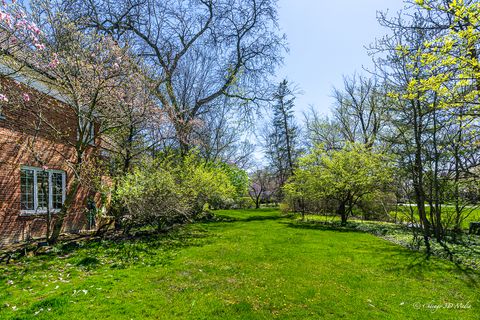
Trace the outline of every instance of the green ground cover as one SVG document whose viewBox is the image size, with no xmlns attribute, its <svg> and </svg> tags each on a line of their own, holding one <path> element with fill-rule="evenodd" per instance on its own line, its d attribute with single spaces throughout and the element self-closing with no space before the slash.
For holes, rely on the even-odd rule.
<svg viewBox="0 0 480 320">
<path fill-rule="evenodd" d="M 411 222 L 412 220 L 412 213 L 415 221 L 419 221 L 418 211 L 415 205 L 399 205 L 396 210 L 389 213 L 390 217 L 396 221 Z M 480 222 L 480 208 L 476 206 L 470 206 L 465 208 L 463 215 L 466 217 L 462 220 L 461 225 L 462 229 L 467 230 L 469 229 L 470 222 Z M 455 209 L 453 205 L 442 205 L 442 223 L 449 227 L 453 227 Z M 425 208 L 428 216 L 430 213 L 430 207 L 427 205 Z"/>
<path fill-rule="evenodd" d="M 220 221 L 191 225 L 167 235 L 121 241 L 88 242 L 77 246 L 58 247 L 50 254 L 22 259 L 0 267 L 0 319 L 292 319 L 477 319 L 480 312 L 480 278 L 477 272 L 460 268 L 448 261 L 435 258 L 426 260 L 425 256 L 364 232 L 330 228 L 317 224 L 308 224 L 284 217 L 275 209 L 217 212 Z"/>
</svg>

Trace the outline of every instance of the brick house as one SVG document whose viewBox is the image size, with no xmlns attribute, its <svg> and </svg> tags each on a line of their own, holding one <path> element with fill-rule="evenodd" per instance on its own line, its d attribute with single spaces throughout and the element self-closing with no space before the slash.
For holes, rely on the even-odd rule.
<svg viewBox="0 0 480 320">
<path fill-rule="evenodd" d="M 0 83 L 1 93 L 6 95 L 9 100 L 0 102 L 0 248 L 8 243 L 20 242 L 46 236 L 47 209 L 54 220 L 65 199 L 67 191 L 71 184 L 72 169 L 68 164 L 76 155 L 74 146 L 77 140 L 78 117 L 68 105 L 62 95 L 40 81 L 18 72 L 10 75 L 5 65 L 0 65 Z M 86 206 L 87 198 L 92 195 L 84 188 L 80 187 L 72 206 L 63 224 L 62 232 L 73 233 L 86 229 Z M 89 155 L 96 150 L 93 145 L 88 151 Z M 90 132 L 92 139 L 95 132 L 92 124 Z"/>
</svg>

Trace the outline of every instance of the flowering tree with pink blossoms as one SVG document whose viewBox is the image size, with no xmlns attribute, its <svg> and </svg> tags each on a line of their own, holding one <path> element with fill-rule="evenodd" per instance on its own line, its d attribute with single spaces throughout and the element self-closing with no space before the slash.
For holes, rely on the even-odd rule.
<svg viewBox="0 0 480 320">
<path fill-rule="evenodd" d="M 23 8 L 14 0 L 9 1 L 3 0 L 0 4 L 0 62 L 5 62 L 6 57 L 14 57 L 17 63 L 13 69 L 8 71 L 12 74 L 16 72 L 32 59 L 33 55 L 38 51 L 45 50 L 45 45 L 41 42 L 42 33 L 35 23 L 31 20 Z M 0 86 L 0 102 L 6 103 L 9 99 Z M 23 98 L 29 100 L 28 94 L 24 93 Z M 13 67 L 10 63 L 9 67 Z"/>
<path fill-rule="evenodd" d="M 142 78 L 142 72 L 138 66 L 137 61 L 131 58 L 128 47 L 122 47 L 110 36 L 78 30 L 78 26 L 60 13 L 55 12 L 45 16 L 53 18 L 47 18 L 39 23 L 46 32 L 44 39 L 45 46 L 35 50 L 34 68 L 38 71 L 28 75 L 52 89 L 52 93 L 59 94 L 64 101 L 65 115 L 76 122 L 75 135 L 65 130 L 63 126 L 50 117 L 47 109 L 33 107 L 44 103 L 34 97 L 24 95 L 15 100 L 22 99 L 31 120 L 38 124 L 39 130 L 46 131 L 53 141 L 57 141 L 71 149 L 73 154 L 65 154 L 63 149 L 52 151 L 63 158 L 69 169 L 69 181 L 64 203 L 60 211 L 55 216 L 51 230 L 47 237 L 50 243 L 56 243 L 62 229 L 64 220 L 75 204 L 79 193 L 94 195 L 99 189 L 102 172 L 97 156 L 98 146 L 108 144 L 113 149 L 118 149 L 112 137 L 113 130 L 117 133 L 127 126 L 134 127 L 143 125 L 143 117 L 147 116 L 163 118 L 153 111 L 154 105 L 150 100 L 149 90 Z M 30 144 L 30 151 L 35 154 L 39 164 L 48 163 L 47 155 L 42 150 L 40 144 L 33 140 Z M 123 139 L 130 142 L 130 135 Z M 109 136 L 109 141 L 100 141 Z M 127 153 L 127 160 L 133 156 Z"/>
<path fill-rule="evenodd" d="M 12 54 L 25 47 L 29 47 L 32 49 L 36 49 L 43 50 L 45 47 L 41 40 L 42 33 L 35 23 L 31 21 L 22 7 L 14 0 L 10 2 L 3 0 L 0 5 L 0 47 L 3 54 Z"/>
</svg>

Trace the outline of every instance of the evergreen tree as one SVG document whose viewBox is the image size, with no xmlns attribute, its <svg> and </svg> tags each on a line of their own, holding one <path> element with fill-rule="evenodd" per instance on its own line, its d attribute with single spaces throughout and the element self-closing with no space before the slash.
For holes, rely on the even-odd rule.
<svg viewBox="0 0 480 320">
<path fill-rule="evenodd" d="M 295 122 L 294 113 L 293 109 L 295 105 L 295 93 L 290 87 L 287 80 L 283 80 L 279 85 L 274 95 L 273 114 L 272 120 L 265 136 L 265 149 L 267 158 L 278 180 L 281 187 L 293 173 L 299 152 L 298 145 L 299 128 Z"/>
</svg>

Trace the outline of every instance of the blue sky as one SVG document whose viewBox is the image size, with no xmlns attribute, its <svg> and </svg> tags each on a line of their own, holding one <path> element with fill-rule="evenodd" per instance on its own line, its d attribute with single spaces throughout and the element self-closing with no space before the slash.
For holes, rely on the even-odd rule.
<svg viewBox="0 0 480 320">
<path fill-rule="evenodd" d="M 362 71 L 362 67 L 371 68 L 371 60 L 364 47 L 383 35 L 387 32 L 376 20 L 376 12 L 388 10 L 392 15 L 404 7 L 403 0 L 279 0 L 279 21 L 282 31 L 287 35 L 290 51 L 285 58 L 285 63 L 278 73 L 279 79 L 285 78 L 294 83 L 303 91 L 303 95 L 298 96 L 296 105 L 298 120 L 302 121 L 301 112 L 312 105 L 326 115 L 329 111 L 332 104 L 331 94 L 333 86 L 342 87 L 342 76 Z"/>
</svg>

